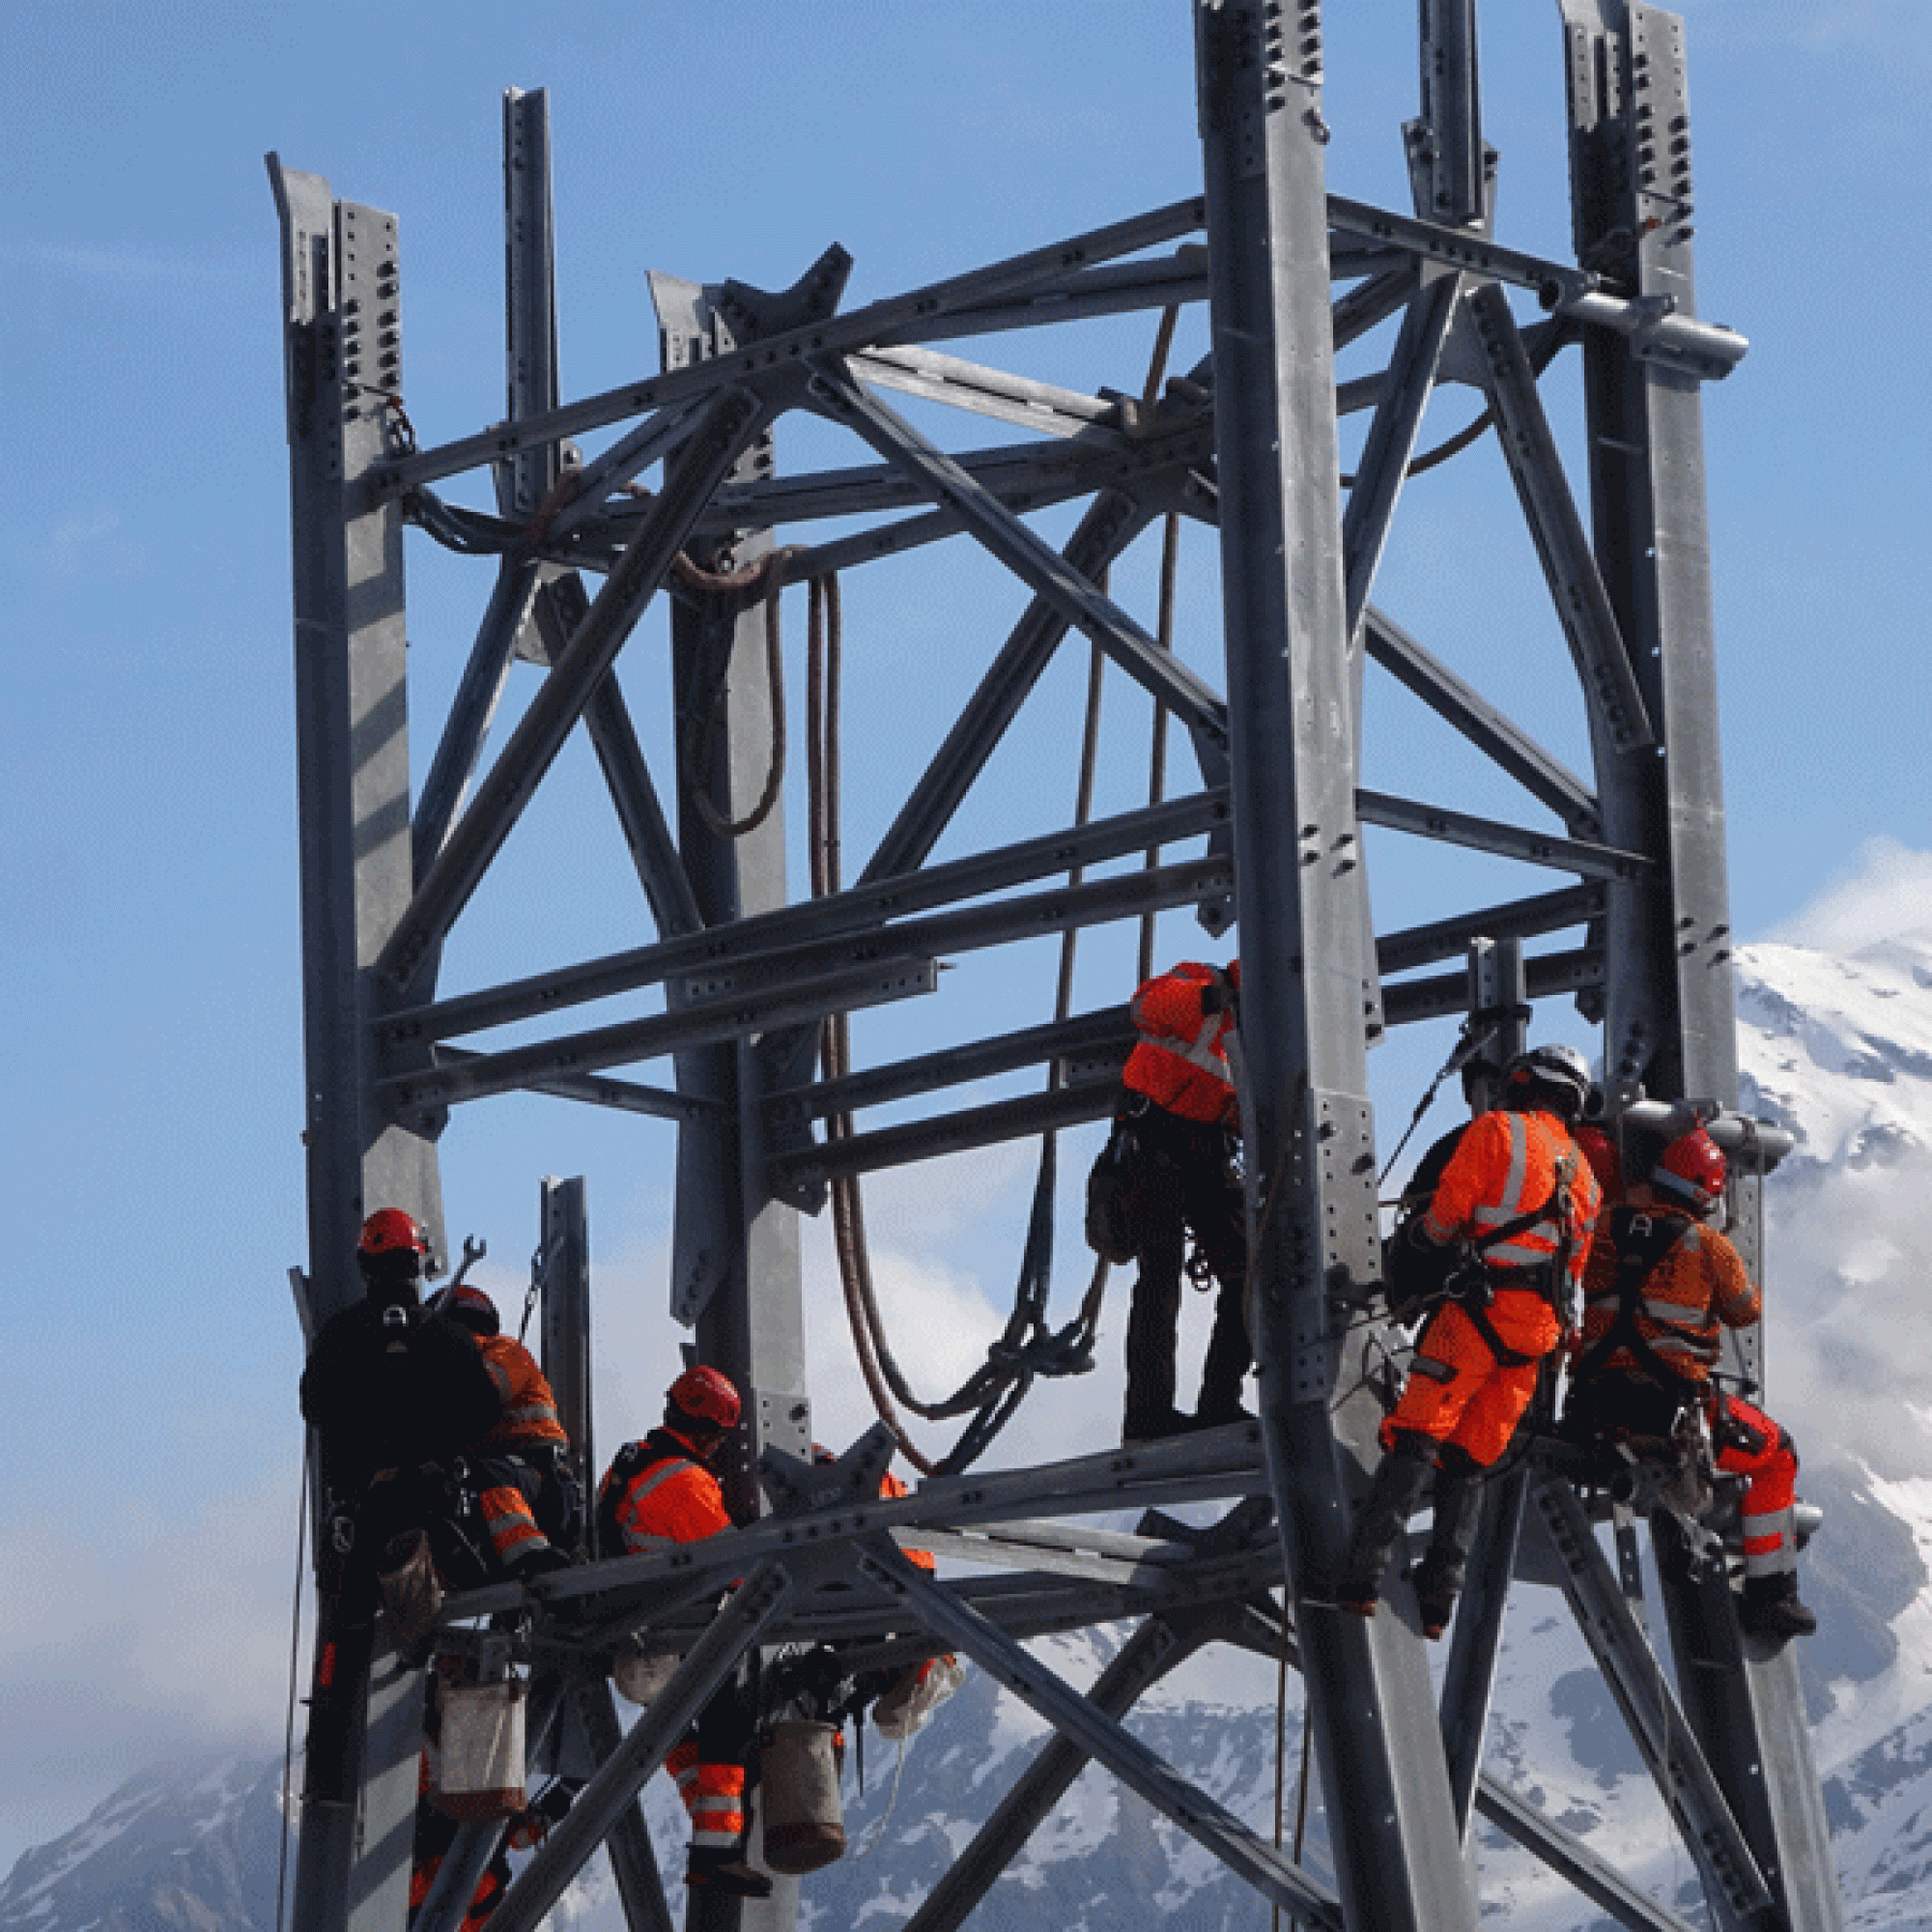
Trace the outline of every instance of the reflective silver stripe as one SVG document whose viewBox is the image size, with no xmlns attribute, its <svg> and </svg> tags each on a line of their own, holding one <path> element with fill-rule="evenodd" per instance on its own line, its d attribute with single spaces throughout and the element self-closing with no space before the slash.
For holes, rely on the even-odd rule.
<svg viewBox="0 0 1932 1932">
<path fill-rule="evenodd" d="M 1232 1085 L 1231 1067 L 1219 1041 L 1232 1023 L 1232 1015 L 1220 1014 L 1208 1017 L 1195 1042 L 1185 1043 L 1175 1037 L 1139 1031 L 1137 1037 L 1141 1043 L 1172 1055 L 1201 1069 L 1225 1084 Z"/>
<path fill-rule="evenodd" d="M 1741 1525 L 1746 1545 L 1744 1565 L 1746 1577 L 1776 1576 L 1796 1570 L 1796 1559 L 1793 1510 L 1781 1509 L 1762 1516 L 1744 1516 Z M 1771 1537 L 1777 1539 L 1770 1547 L 1757 1550 L 1750 1549 L 1751 1542 Z"/>
<path fill-rule="evenodd" d="M 503 1412 L 504 1420 L 521 1423 L 557 1419 L 554 1406 L 549 1403 L 537 1402 L 518 1407 L 506 1408 Z"/>
<path fill-rule="evenodd" d="M 1648 1338 L 1651 1348 L 1662 1353 L 1681 1353 L 1702 1361 L 1714 1360 L 1719 1352 L 1716 1341 L 1708 1341 L 1673 1333 Z"/>
<path fill-rule="evenodd" d="M 685 1459 L 670 1458 L 660 1463 L 633 1486 L 626 1489 L 617 1505 L 617 1513 L 620 1520 L 653 1492 L 671 1476 L 684 1469 L 696 1468 L 696 1464 Z M 652 1538 L 653 1544 L 664 1540 Z M 628 1543 L 631 1532 L 626 1531 Z"/>
</svg>

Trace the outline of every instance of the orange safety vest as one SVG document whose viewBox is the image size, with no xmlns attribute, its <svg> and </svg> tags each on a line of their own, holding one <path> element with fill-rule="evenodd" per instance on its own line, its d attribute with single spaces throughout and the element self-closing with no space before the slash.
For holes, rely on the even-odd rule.
<svg viewBox="0 0 1932 1932">
<path fill-rule="evenodd" d="M 1615 1212 L 1593 1242 L 1586 1274 L 1582 1348 L 1585 1359 L 1616 1327 L 1624 1292 L 1621 1246 L 1636 1238 L 1637 1217 L 1644 1216 L 1663 1230 L 1682 1230 L 1637 1287 L 1632 1314 L 1637 1337 L 1677 1378 L 1702 1383 L 1719 1357 L 1719 1323 L 1741 1329 L 1759 1320 L 1762 1299 L 1734 1245 L 1720 1233 L 1690 1217 L 1662 1208 L 1625 1208 Z M 1629 1347 L 1616 1347 L 1588 1371 L 1636 1373 L 1644 1366 Z"/>
<path fill-rule="evenodd" d="M 646 1440 L 629 1445 L 602 1479 L 597 1504 L 600 1523 L 614 1522 L 627 1550 L 641 1552 L 668 1543 L 693 1543 L 732 1527 L 718 1479 L 698 1462 L 663 1445 L 680 1443 L 669 1431 L 657 1431 Z"/>
<path fill-rule="evenodd" d="M 1591 1236 L 1601 1206 L 1602 1187 L 1561 1121 L 1552 1114 L 1496 1109 L 1471 1122 L 1437 1183 L 1426 1216 L 1429 1235 L 1442 1243 L 1463 1236 L 1477 1243 L 1484 1265 L 1500 1273 L 1548 1267 L 1567 1247 L 1566 1275 L 1573 1295 L 1580 1294 Z M 1559 1166 L 1568 1165 L 1567 1205 L 1558 1202 Z M 1512 1226 L 1533 1213 L 1540 1216 L 1520 1228 Z M 1485 1240 L 1506 1227 L 1511 1231 L 1501 1239 Z"/>
<path fill-rule="evenodd" d="M 891 1500 L 905 1496 L 909 1492 L 904 1482 L 889 1470 L 881 1477 L 880 1493 L 882 1499 Z M 902 1553 L 915 1565 L 930 1573 L 936 1570 L 935 1557 L 928 1551 L 914 1548 L 902 1548 Z"/>
<path fill-rule="evenodd" d="M 1228 984 L 1229 976 L 1199 962 L 1186 962 L 1144 983 L 1133 996 L 1129 1009 L 1139 1037 L 1122 1072 L 1125 1088 L 1184 1120 L 1234 1126 L 1238 1125 L 1238 1104 L 1226 1044 L 1235 1028 L 1234 1012 L 1203 1013 L 1200 996 L 1209 986 Z"/>
<path fill-rule="evenodd" d="M 480 1452 L 510 1451 L 541 1442 L 567 1446 L 568 1436 L 559 1422 L 554 1391 L 531 1353 L 512 1337 L 500 1335 L 477 1337 L 477 1344 L 503 1404 L 501 1420 L 477 1446 Z"/>
</svg>

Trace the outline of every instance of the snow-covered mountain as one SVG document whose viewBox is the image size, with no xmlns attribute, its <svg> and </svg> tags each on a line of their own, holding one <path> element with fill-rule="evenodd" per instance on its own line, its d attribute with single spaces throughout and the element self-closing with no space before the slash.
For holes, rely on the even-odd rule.
<svg viewBox="0 0 1932 1932">
<path fill-rule="evenodd" d="M 1932 1249 L 1920 1205 L 1932 1197 L 1932 933 L 1840 957 L 1783 945 L 1740 952 L 1740 1040 L 1749 1107 L 1793 1129 L 1799 1148 L 1767 1189 L 1768 1406 L 1800 1441 L 1804 1495 L 1826 1509 L 1825 1527 L 1804 1556 L 1804 1589 L 1823 1627 L 1799 1652 L 1852 1932 L 1932 1932 Z M 133 1779 L 69 1835 L 25 1855 L 0 1888 L 0 1932 L 272 1931 L 281 1842 L 280 1766 L 240 1760 L 181 1766 Z M 1560 1597 L 1526 1588 L 1512 1602 L 1489 1768 L 1699 1923 L 1697 1886 Z M 1039 1746 L 1043 1725 L 977 1673 L 898 1765 L 873 1739 L 863 1794 L 847 1767 L 849 1855 L 804 1884 L 801 1924 L 816 1930 L 901 1925 Z M 1052 1925 L 1078 1932 L 1114 1926 L 1126 1900 L 1177 1932 L 1255 1926 L 1264 1909 L 1202 1850 L 1098 1772 L 1088 1771 L 970 1921 L 984 1932 Z M 1278 1713 L 1274 1670 L 1257 1660 L 1215 1655 L 1198 1660 L 1148 1699 L 1130 1723 L 1154 1749 L 1264 1834 L 1274 1830 L 1278 1767 L 1292 1842 L 1302 1737 L 1294 1679 Z M 1542 1868 L 1485 1830 L 1478 1834 L 1486 1918 L 1526 1932 L 1604 1923 Z M 608 1868 L 595 1859 L 554 1916 L 576 1932 L 622 1932 Z M 1100 1630 L 1040 1645 L 1055 1669 L 1083 1684 L 1103 1664 L 1118 1634 Z M 660 1777 L 646 1800 L 662 1863 L 676 1872 L 684 1836 L 673 1792 Z M 1322 1869 L 1319 1802 L 1306 1856 Z"/>
</svg>

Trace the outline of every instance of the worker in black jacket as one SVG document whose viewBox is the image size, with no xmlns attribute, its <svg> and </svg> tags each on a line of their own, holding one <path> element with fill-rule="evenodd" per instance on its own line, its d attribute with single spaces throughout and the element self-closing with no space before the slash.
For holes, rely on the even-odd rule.
<svg viewBox="0 0 1932 1932">
<path fill-rule="evenodd" d="M 380 1574 L 398 1570 L 420 1531 L 443 1575 L 468 1585 L 487 1579 L 458 1527 L 461 1492 L 455 1474 L 463 1452 L 485 1437 L 501 1417 L 502 1399 L 472 1335 L 456 1322 L 422 1306 L 421 1284 L 430 1250 L 422 1228 L 401 1209 L 384 1208 L 366 1221 L 356 1250 L 365 1299 L 333 1315 L 315 1341 L 299 1383 L 300 1412 L 317 1433 L 325 1510 L 317 1565 L 325 1620 L 318 1636 L 308 1751 L 307 1797 L 327 1802 L 347 1802 L 347 1763 L 353 1714 L 373 1648 Z"/>
</svg>

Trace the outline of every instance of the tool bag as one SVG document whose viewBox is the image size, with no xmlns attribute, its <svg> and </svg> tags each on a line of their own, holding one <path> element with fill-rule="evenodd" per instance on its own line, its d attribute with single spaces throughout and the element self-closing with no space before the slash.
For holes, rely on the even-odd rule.
<svg viewBox="0 0 1932 1932">
<path fill-rule="evenodd" d="M 467 1684 L 439 1678 L 440 1763 L 431 1804 L 439 1812 L 469 1823 L 505 1820 L 522 1811 L 526 1804 L 525 1683 L 514 1676 L 497 1681 Z"/>
<path fill-rule="evenodd" d="M 1086 1194 L 1085 1234 L 1089 1246 L 1111 1264 L 1123 1265 L 1135 1260 L 1136 1250 L 1128 1201 L 1140 1151 L 1137 1137 L 1122 1122 L 1118 1122 L 1088 1176 Z"/>
<path fill-rule="evenodd" d="M 788 1875 L 807 1874 L 839 1859 L 847 1847 L 839 1791 L 843 1738 L 832 1722 L 788 1719 L 771 1727 L 761 1738 L 760 1796 L 764 1863 L 774 1872 Z"/>
<path fill-rule="evenodd" d="M 394 1537 L 385 1548 L 377 1581 L 399 1646 L 407 1651 L 435 1630 L 444 1598 L 427 1533 L 418 1528 Z"/>
</svg>

